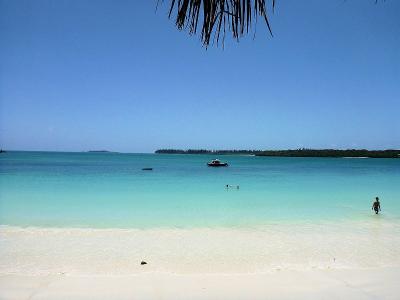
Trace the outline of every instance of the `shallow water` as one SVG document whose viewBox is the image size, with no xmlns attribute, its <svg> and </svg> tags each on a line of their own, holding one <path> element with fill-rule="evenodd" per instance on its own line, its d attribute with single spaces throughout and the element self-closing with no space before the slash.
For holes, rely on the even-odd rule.
<svg viewBox="0 0 400 300">
<path fill-rule="evenodd" d="M 400 160 L 387 159 L 280 158 L 276 157 L 228 156 L 219 157 L 230 164 L 228 168 L 209 168 L 205 163 L 215 157 L 204 155 L 172 155 L 92 153 L 9 152 L 0 156 L 0 259 L 0 274 L 133 274 L 151 271 L 185 273 L 250 273 L 277 271 L 283 269 L 376 268 L 400 265 Z M 377 216 L 371 210 L 371 202 L 376 195 L 381 196 L 383 212 Z M 145 268 L 139 264 L 142 259 L 149 263 Z M 154 171 L 142 171 L 142 167 L 152 167 Z M 226 184 L 234 186 L 226 190 Z"/>
<path fill-rule="evenodd" d="M 257 227 L 273 224 L 311 224 L 356 221 L 369 222 L 378 219 L 397 223 L 400 219 L 400 159 L 297 158 L 240 156 L 219 156 L 230 165 L 226 168 L 211 168 L 206 166 L 206 162 L 216 157 L 207 155 L 123 154 L 113 153 L 63 153 L 41 152 L 8 152 L 0 155 L 0 224 L 17 226 L 110 228 L 171 228 L 226 227 L 230 228 Z M 383 210 L 380 216 L 372 215 L 371 204 L 375 196 L 380 196 Z M 152 167 L 154 171 L 141 171 L 145 167 Z M 226 184 L 240 187 L 226 188 Z"/>
</svg>

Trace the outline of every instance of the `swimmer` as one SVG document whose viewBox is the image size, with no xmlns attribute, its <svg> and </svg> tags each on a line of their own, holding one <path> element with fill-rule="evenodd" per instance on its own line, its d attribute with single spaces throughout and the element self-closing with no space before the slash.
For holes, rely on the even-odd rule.
<svg viewBox="0 0 400 300">
<path fill-rule="evenodd" d="M 375 203 L 374 201 L 372 205 L 372 210 L 374 210 L 376 215 L 377 214 L 381 211 L 381 209 L 379 199 L 377 196 L 375 199 Z"/>
<path fill-rule="evenodd" d="M 236 187 L 236 189 L 239 189 L 239 185 L 233 186 L 235 185 L 228 185 L 228 184 L 225 186 L 226 188 L 227 189 Z"/>
</svg>

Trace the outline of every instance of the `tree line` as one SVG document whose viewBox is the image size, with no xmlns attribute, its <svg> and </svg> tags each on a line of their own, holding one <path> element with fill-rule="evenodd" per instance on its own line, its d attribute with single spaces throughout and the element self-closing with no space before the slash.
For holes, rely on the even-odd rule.
<svg viewBox="0 0 400 300">
<path fill-rule="evenodd" d="M 154 152 L 160 154 L 205 154 L 228 155 L 245 155 L 268 156 L 297 157 L 357 157 L 380 158 L 400 158 L 400 150 L 378 150 L 356 149 L 338 150 L 340 149 L 314 149 L 300 148 L 302 149 L 284 150 L 218 150 L 196 149 L 190 149 L 186 150 L 178 149 L 160 149 Z"/>
</svg>

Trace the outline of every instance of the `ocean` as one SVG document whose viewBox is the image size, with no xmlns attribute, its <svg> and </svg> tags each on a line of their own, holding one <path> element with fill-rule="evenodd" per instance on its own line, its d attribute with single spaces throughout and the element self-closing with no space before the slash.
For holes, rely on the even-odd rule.
<svg viewBox="0 0 400 300">
<path fill-rule="evenodd" d="M 69 274 L 82 275 L 98 274 L 115 275 L 149 272 L 188 273 L 261 273 L 285 270 L 390 268 L 400 266 L 400 159 L 300 158 L 241 156 L 219 156 L 221 160 L 229 163 L 229 167 L 213 168 L 205 164 L 215 156 L 203 155 L 131 154 L 109 153 L 12 152 L 0 154 L 0 274 L 33 275 Z M 376 216 L 370 208 L 375 195 L 381 198 L 382 212 Z M 140 263 L 143 259 L 148 263 L 144 268 Z M 144 172 L 142 168 L 154 168 Z"/>
<path fill-rule="evenodd" d="M 216 157 L 208 155 L 133 154 L 111 153 L 9 152 L 0 154 L 0 224 L 14 226 L 98 228 L 214 228 L 218 227 L 237 228 L 250 228 L 273 224 L 294 224 L 353 221 L 372 221 L 377 218 L 396 221 L 400 221 L 400 159 L 334 158 L 301 158 L 241 156 L 226 155 L 217 157 L 229 163 L 229 167 L 211 168 L 205 164 Z M 381 198 L 382 214 L 376 217 L 370 208 L 375 196 Z M 146 167 L 152 167 L 153 171 L 142 171 Z"/>
</svg>

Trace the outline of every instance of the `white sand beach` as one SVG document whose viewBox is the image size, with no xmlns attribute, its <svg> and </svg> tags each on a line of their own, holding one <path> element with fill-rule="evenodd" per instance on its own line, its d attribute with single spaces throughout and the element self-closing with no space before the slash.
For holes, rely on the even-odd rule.
<svg viewBox="0 0 400 300">
<path fill-rule="evenodd" d="M 114 1 L 110 0 L 0 0 L 0 300 L 344 300 L 400 300 L 400 0 L 329 1 L 217 0 Z"/>
<path fill-rule="evenodd" d="M 397 280 L 400 276 L 400 239 L 398 223 L 384 222 L 356 223 L 348 224 L 330 224 L 274 225 L 260 228 L 234 229 L 219 228 L 175 229 L 104 229 L 24 228 L 3 226 L 0 230 L 0 299 L 399 299 L 400 291 Z M 148 265 L 139 264 L 143 259 Z"/>
<path fill-rule="evenodd" d="M 50 300 L 57 299 L 139 299 L 143 300 L 166 299 L 297 299 L 351 299 L 355 300 L 380 299 L 399 299 L 400 291 L 398 280 L 400 273 L 400 268 L 386 268 L 382 269 L 358 270 L 322 270 L 300 271 L 284 271 L 267 274 L 183 274 L 147 273 L 148 274 L 118 276 L 96 275 L 85 276 L 53 275 L 26 276 L 20 275 L 0 275 L 0 299 L 14 300 L 19 299 L 46 299 Z"/>
</svg>

